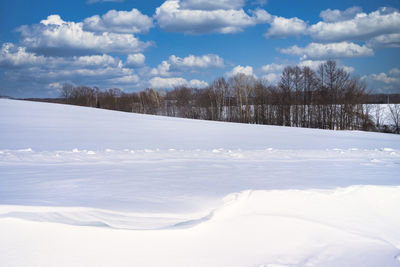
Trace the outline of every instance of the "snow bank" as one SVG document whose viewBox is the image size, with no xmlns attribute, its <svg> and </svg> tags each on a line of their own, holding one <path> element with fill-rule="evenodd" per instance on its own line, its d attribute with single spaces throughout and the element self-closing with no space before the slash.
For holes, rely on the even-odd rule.
<svg viewBox="0 0 400 267">
<path fill-rule="evenodd" d="M 228 150 L 224 149 L 202 150 L 162 150 L 150 152 L 143 150 L 96 150 L 89 154 L 87 150 L 49 151 L 19 150 L 0 150 L 0 203 L 10 205 L 26 205 L 76 207 L 87 207 L 100 209 L 146 213 L 181 213 L 206 212 L 220 204 L 223 197 L 233 192 L 239 192 L 244 190 L 332 188 L 366 184 L 385 185 L 399 185 L 400 157 L 400 150 L 384 148 L 370 150 L 349 148 L 348 149 L 312 150 L 282 150 L 274 149 L 252 150 Z M 161 227 L 169 224 L 148 222 L 152 226 Z M 137 229 L 142 229 L 144 225 L 139 225 Z"/>
<path fill-rule="evenodd" d="M 246 191 L 227 196 L 223 205 L 215 210 L 208 218 L 185 227 L 184 222 L 180 226 L 185 228 L 144 231 L 118 230 L 96 227 L 81 227 L 52 223 L 40 223 L 10 218 L 0 220 L 0 253 L 3 263 L 7 266 L 189 266 L 386 266 L 399 266 L 400 262 L 396 259 L 400 254 L 400 215 L 396 211 L 400 202 L 400 187 L 355 186 L 333 190 L 294 190 Z M 21 248 L 25 256 L 21 258 Z"/>
</svg>

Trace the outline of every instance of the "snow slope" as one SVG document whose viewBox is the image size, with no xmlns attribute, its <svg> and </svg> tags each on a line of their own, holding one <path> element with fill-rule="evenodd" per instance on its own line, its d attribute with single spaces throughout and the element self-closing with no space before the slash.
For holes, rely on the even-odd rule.
<svg viewBox="0 0 400 267">
<path fill-rule="evenodd" d="M 397 210 L 400 203 L 400 136 L 396 135 L 350 131 L 333 131 L 201 121 L 126 113 L 72 106 L 0 99 L 0 261 L 7 266 L 275 266 L 400 266 L 400 214 Z"/>
<path fill-rule="evenodd" d="M 263 149 L 267 148 L 284 149 L 329 149 L 340 148 L 347 149 L 351 148 L 370 149 L 389 147 L 399 149 L 399 136 L 385 135 L 377 133 L 338 131 L 334 132 L 323 130 L 280 127 L 217 122 L 164 117 L 118 112 L 91 108 L 0 99 L 0 121 L 2 129 L 0 136 L 0 149 L 22 149 L 31 148 L 36 151 L 51 150 L 71 150 L 75 148 L 93 150 L 116 149 L 182 149 L 186 150 L 201 149 Z"/>
</svg>

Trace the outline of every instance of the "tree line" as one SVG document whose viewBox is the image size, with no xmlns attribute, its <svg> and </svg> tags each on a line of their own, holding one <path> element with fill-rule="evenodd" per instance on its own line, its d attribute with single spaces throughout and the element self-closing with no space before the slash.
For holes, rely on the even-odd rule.
<svg viewBox="0 0 400 267">
<path fill-rule="evenodd" d="M 328 61 L 318 66 L 316 72 L 308 67 L 288 66 L 283 70 L 278 85 L 273 85 L 264 80 L 240 73 L 228 79 L 221 77 L 216 79 L 207 87 L 202 89 L 180 86 L 168 91 L 155 90 L 150 88 L 139 92 L 127 93 L 117 88 L 101 91 L 96 87 L 64 85 L 61 92 L 61 97 L 65 103 L 77 105 L 140 113 L 198 119 L 233 122 L 300 127 L 345 130 L 382 130 L 372 119 L 366 103 L 371 101 L 372 97 L 367 94 L 365 84 L 337 65 L 335 61 Z M 385 129 L 385 131 L 399 132 L 398 125 L 396 129 Z"/>
</svg>

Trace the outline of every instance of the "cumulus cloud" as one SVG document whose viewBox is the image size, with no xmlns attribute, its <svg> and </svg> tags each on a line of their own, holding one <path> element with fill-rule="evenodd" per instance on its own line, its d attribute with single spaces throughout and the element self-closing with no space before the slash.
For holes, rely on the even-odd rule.
<svg viewBox="0 0 400 267">
<path fill-rule="evenodd" d="M 173 67 L 180 69 L 191 68 L 208 68 L 215 67 L 220 68 L 224 67 L 224 60 L 220 57 L 218 55 L 212 54 L 206 54 L 208 55 L 198 56 L 190 55 L 186 57 L 182 58 L 178 57 L 174 55 L 170 56 L 169 61 Z"/>
<path fill-rule="evenodd" d="M 385 84 L 392 84 L 396 83 L 400 85 L 400 70 L 396 68 L 390 70 L 388 74 L 383 72 L 378 74 L 371 74 L 369 77 L 374 80 L 377 81 L 381 82 Z"/>
<path fill-rule="evenodd" d="M 388 73 L 383 72 L 379 73 L 375 73 L 361 77 L 361 79 L 365 81 L 367 84 L 369 89 L 370 89 L 376 92 L 383 93 L 400 93 L 400 69 L 396 68 L 392 68 Z"/>
<path fill-rule="evenodd" d="M 116 67 L 121 66 L 121 61 L 117 58 L 113 57 L 109 55 L 104 54 L 102 55 L 81 56 L 80 57 L 74 56 L 72 62 L 68 63 L 78 67 L 80 66 L 83 67 L 97 67 L 95 68 L 104 67 Z M 53 61 L 57 61 L 57 59 L 52 59 Z"/>
<path fill-rule="evenodd" d="M 145 56 L 141 53 L 137 53 L 135 54 L 129 54 L 127 57 L 126 61 L 124 65 L 130 67 L 137 67 L 144 66 L 145 60 Z"/>
<path fill-rule="evenodd" d="M 39 79 L 48 79 L 56 81 L 59 81 L 67 79 L 71 80 L 76 79 L 78 80 L 83 79 L 90 81 L 91 78 L 94 78 L 103 80 L 118 77 L 128 76 L 134 74 L 133 70 L 122 67 L 122 64 L 115 65 L 96 65 L 94 66 L 90 64 L 85 65 L 77 59 L 73 58 L 63 59 L 58 60 L 58 58 L 52 58 L 48 59 L 48 66 L 43 65 L 41 66 L 36 66 L 33 68 L 29 69 L 24 72 L 30 76 L 35 76 Z"/>
<path fill-rule="evenodd" d="M 377 47 L 381 48 L 390 47 L 399 47 L 400 21 L 400 13 L 397 9 L 386 7 L 379 8 L 378 10 L 368 13 L 364 13 L 360 7 L 352 7 L 343 11 L 335 9 L 335 10 L 328 9 L 321 12 L 320 16 L 323 20 L 310 26 L 305 22 L 298 18 L 286 18 L 273 16 L 269 22 L 270 26 L 265 35 L 266 38 L 277 38 L 300 35 L 310 35 L 312 39 L 316 42 L 366 41 L 369 47 Z"/>
<path fill-rule="evenodd" d="M 330 9 L 325 10 L 320 12 L 320 17 L 326 22 L 335 22 L 348 20 L 352 19 L 358 14 L 362 12 L 362 8 L 355 6 L 342 11 L 341 11 L 337 9 L 332 10 Z"/>
<path fill-rule="evenodd" d="M 275 16 L 270 24 L 270 28 L 267 31 L 265 35 L 266 38 L 278 38 L 296 35 L 304 34 L 306 33 L 307 25 L 304 21 L 300 19 L 295 17 L 290 19 L 282 17 L 277 17 Z"/>
<path fill-rule="evenodd" d="M 131 88 L 137 88 L 141 81 L 139 76 L 135 74 L 133 70 L 120 67 L 110 67 L 88 68 L 83 67 L 79 68 L 76 67 L 70 68 L 64 66 L 60 66 L 57 68 L 35 67 L 11 70 L 5 72 L 5 80 L 16 80 L 20 82 L 26 81 L 26 86 L 30 87 L 36 85 L 39 87 L 46 87 L 49 89 L 58 89 L 55 85 L 59 84 L 70 83 L 80 85 L 94 86 L 96 85 L 105 88 L 113 88 L 115 87 L 124 89 Z"/>
<path fill-rule="evenodd" d="M 18 47 L 11 43 L 6 43 L 2 45 L 0 52 L 0 66 L 15 67 L 23 67 L 46 63 L 45 62 L 46 60 L 44 56 L 38 56 L 33 53 L 27 52 L 25 47 Z"/>
<path fill-rule="evenodd" d="M 304 61 L 300 61 L 297 65 L 300 67 L 308 67 L 313 70 L 315 71 L 318 70 L 319 66 L 322 64 L 326 63 L 326 60 L 302 60 Z M 354 67 L 343 65 L 342 63 L 338 62 L 337 61 L 337 66 L 341 68 L 345 71 L 349 73 L 355 72 L 354 71 Z"/>
<path fill-rule="evenodd" d="M 39 24 L 28 26 L 23 26 L 18 29 L 21 34 L 21 40 L 22 44 L 31 50 L 44 55 L 55 55 L 62 56 L 74 54 L 118 53 L 129 53 L 142 51 L 152 44 L 149 42 L 142 42 L 131 34 L 124 34 L 104 32 L 100 34 L 84 31 L 82 23 L 68 22 L 62 20 L 59 15 L 50 15 L 46 20 L 42 20 Z"/>
<path fill-rule="evenodd" d="M 164 77 L 173 75 L 174 74 L 170 72 L 170 68 L 171 66 L 169 62 L 167 61 L 162 61 L 157 67 L 152 69 L 150 73 L 153 76 L 164 76 Z"/>
<path fill-rule="evenodd" d="M 225 67 L 223 58 L 219 57 L 218 55 L 212 54 L 206 54 L 208 55 L 198 56 L 190 55 L 184 58 L 178 57 L 172 54 L 167 61 L 162 61 L 157 67 L 152 69 L 151 74 L 155 76 L 171 76 L 179 72 L 195 71 L 201 69 L 217 68 L 221 68 Z"/>
<path fill-rule="evenodd" d="M 369 40 L 368 40 L 367 44 L 369 47 L 378 48 L 396 48 L 400 47 L 400 33 L 395 33 L 393 34 L 386 34 L 375 37 Z"/>
<path fill-rule="evenodd" d="M 239 65 L 235 67 L 230 71 L 226 73 L 226 76 L 231 77 L 235 76 L 236 75 L 241 73 L 246 75 L 248 76 L 252 76 L 256 78 L 256 76 L 253 72 L 253 67 L 249 66 L 243 66 Z"/>
<path fill-rule="evenodd" d="M 87 18 L 83 22 L 83 29 L 88 31 L 101 32 L 131 33 L 144 33 L 148 32 L 151 27 L 153 27 L 153 19 L 143 14 L 137 9 L 133 9 L 130 11 L 122 11 L 110 10 L 105 14 L 101 16 L 97 15 Z"/>
<path fill-rule="evenodd" d="M 276 84 L 279 80 L 281 73 L 283 70 L 287 65 L 283 64 L 271 63 L 272 64 L 263 65 L 261 68 L 261 72 L 265 74 L 262 77 L 262 78 L 272 84 Z"/>
<path fill-rule="evenodd" d="M 117 58 L 106 54 L 100 55 L 83 56 L 63 57 L 45 57 L 41 55 L 36 55 L 35 53 L 27 52 L 25 47 L 20 47 L 10 43 L 5 43 L 0 50 L 0 65 L 10 67 L 39 67 L 45 69 L 75 68 L 90 68 L 117 67 L 122 67 L 121 61 Z"/>
<path fill-rule="evenodd" d="M 35 53 L 27 52 L 25 47 L 21 47 L 8 43 L 3 45 L 0 51 L 0 67 L 4 67 L 2 82 L 18 82 L 20 89 L 25 85 L 29 87 L 36 86 L 37 88 L 46 89 L 55 92 L 59 89 L 59 85 L 65 83 L 83 84 L 91 86 L 96 85 L 115 87 L 130 88 L 134 87 L 140 83 L 140 78 L 132 69 L 124 67 L 120 59 L 106 54 L 100 55 L 81 56 L 59 57 L 36 55 Z"/>
<path fill-rule="evenodd" d="M 280 78 L 280 74 L 278 73 L 269 73 L 267 74 L 262 76 L 262 80 L 263 79 L 267 81 L 272 84 L 276 84 L 278 83 Z"/>
<path fill-rule="evenodd" d="M 309 59 L 328 59 L 347 58 L 367 56 L 371 56 L 374 54 L 373 50 L 365 45 L 361 46 L 357 44 L 348 42 L 340 42 L 336 43 L 329 43 L 325 44 L 317 43 L 311 43 L 305 47 L 294 46 L 284 49 L 278 49 L 283 53 L 287 54 L 301 56 L 302 60 Z"/>
<path fill-rule="evenodd" d="M 54 82 L 56 83 L 51 83 L 46 86 L 48 89 L 53 89 L 58 90 L 62 89 L 63 86 L 64 85 L 58 82 Z"/>
<path fill-rule="evenodd" d="M 394 68 L 389 71 L 390 76 L 400 78 L 400 69 L 396 68 Z"/>
<path fill-rule="evenodd" d="M 268 64 L 261 67 L 261 69 L 264 73 L 281 72 L 286 66 L 285 64 L 281 64 L 271 63 L 273 64 Z"/>
<path fill-rule="evenodd" d="M 267 12 L 267 11 L 263 9 L 258 8 L 255 10 L 251 10 L 249 11 L 252 16 L 253 19 L 256 24 L 270 23 L 272 21 L 273 17 L 272 15 Z"/>
<path fill-rule="evenodd" d="M 299 67 L 307 67 L 313 70 L 317 70 L 320 65 L 325 63 L 327 61 L 323 60 L 302 60 L 304 61 L 300 61 L 298 64 Z"/>
<path fill-rule="evenodd" d="M 154 16 L 158 23 L 161 29 L 173 32 L 180 32 L 192 34 L 217 33 L 227 34 L 241 32 L 244 28 L 255 25 L 258 23 L 265 23 L 268 16 L 268 12 L 259 10 L 254 11 L 253 16 L 249 16 L 243 9 L 214 9 L 208 10 L 200 9 L 196 9 L 194 3 L 214 2 L 214 6 L 219 5 L 226 4 L 227 8 L 234 6 L 241 1 L 184 1 L 183 3 L 178 0 L 166 0 L 161 6 L 157 8 Z M 186 8 L 182 7 L 186 4 Z M 190 10 L 188 7 L 194 8 Z"/>
<path fill-rule="evenodd" d="M 186 79 L 178 77 L 179 78 L 171 78 L 153 77 L 149 82 L 151 87 L 155 89 L 169 89 L 181 86 L 184 86 L 198 88 L 202 88 L 208 86 L 208 83 L 198 80 L 193 80 L 187 81 Z"/>
<path fill-rule="evenodd" d="M 203 88 L 208 86 L 208 83 L 207 82 L 195 79 L 191 79 L 193 80 L 188 81 L 188 85 L 187 85 L 188 87 L 197 88 Z"/>
<path fill-rule="evenodd" d="M 399 10 L 385 7 L 368 14 L 364 13 L 358 13 L 354 15 L 355 10 L 349 12 L 353 18 L 349 19 L 344 19 L 350 15 L 344 15 L 346 11 L 342 13 L 340 11 L 335 18 L 332 11 L 323 14 L 324 18 L 329 20 L 327 21 L 322 21 L 309 27 L 308 31 L 314 40 L 325 41 L 361 40 L 366 40 L 383 34 L 400 33 L 400 15 Z"/>
</svg>

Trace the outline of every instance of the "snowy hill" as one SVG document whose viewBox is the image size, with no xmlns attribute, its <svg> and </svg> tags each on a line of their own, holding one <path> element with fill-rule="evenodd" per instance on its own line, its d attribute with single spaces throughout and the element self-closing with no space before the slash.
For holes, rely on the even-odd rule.
<svg viewBox="0 0 400 267">
<path fill-rule="evenodd" d="M 400 266 L 400 215 L 397 211 L 400 201 L 400 136 L 396 135 L 353 131 L 334 131 L 202 121 L 126 113 L 64 105 L 0 99 L 0 252 L 0 260 L 8 266 L 270 266 Z"/>
<path fill-rule="evenodd" d="M 1 124 L 3 129 L 0 134 L 0 149 L 20 149 L 31 148 L 35 150 L 71 150 L 75 148 L 82 149 L 163 149 L 213 149 L 217 148 L 232 149 L 263 149 L 267 148 L 286 149 L 321 149 L 348 148 L 371 149 L 386 147 L 400 149 L 399 136 L 365 132 L 333 131 L 258 125 L 253 125 L 184 119 L 127 113 L 83 107 L 23 101 L 17 101 L 0 99 Z"/>
</svg>

